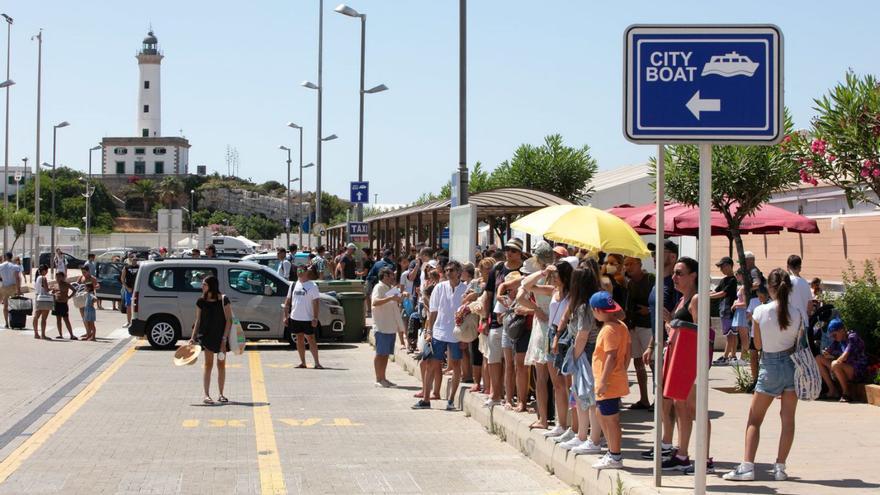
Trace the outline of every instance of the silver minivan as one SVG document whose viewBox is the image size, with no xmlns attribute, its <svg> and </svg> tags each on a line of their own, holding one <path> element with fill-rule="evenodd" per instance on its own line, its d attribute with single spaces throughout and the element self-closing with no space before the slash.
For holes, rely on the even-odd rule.
<svg viewBox="0 0 880 495">
<path fill-rule="evenodd" d="M 289 289 L 289 282 L 283 280 L 274 270 L 254 262 L 216 259 L 165 259 L 140 263 L 132 301 L 132 323 L 128 330 L 131 335 L 146 338 L 153 347 L 166 349 L 174 347 L 178 339 L 189 339 L 194 325 L 196 302 L 201 296 L 201 282 L 206 277 L 212 275 L 218 278 L 220 290 L 231 300 L 234 314 L 240 321 L 248 339 L 274 339 L 295 342 L 284 327 L 283 305 Z M 320 338 L 341 339 L 345 323 L 343 308 L 335 298 L 322 293 L 319 308 Z"/>
</svg>

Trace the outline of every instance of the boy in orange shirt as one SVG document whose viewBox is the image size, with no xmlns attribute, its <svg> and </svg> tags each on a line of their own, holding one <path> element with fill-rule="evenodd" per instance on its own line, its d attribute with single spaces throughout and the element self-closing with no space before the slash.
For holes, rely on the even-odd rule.
<svg viewBox="0 0 880 495">
<path fill-rule="evenodd" d="M 608 443 L 608 451 L 605 456 L 592 466 L 596 469 L 619 469 L 623 467 L 621 451 L 620 399 L 630 393 L 626 368 L 630 358 L 631 341 L 627 326 L 621 321 L 624 316 L 621 306 L 614 301 L 610 293 L 606 291 L 599 291 L 591 297 L 589 303 L 596 319 L 603 324 L 598 335 L 592 361 L 593 372 L 595 379 L 595 388 L 600 424 Z"/>
</svg>

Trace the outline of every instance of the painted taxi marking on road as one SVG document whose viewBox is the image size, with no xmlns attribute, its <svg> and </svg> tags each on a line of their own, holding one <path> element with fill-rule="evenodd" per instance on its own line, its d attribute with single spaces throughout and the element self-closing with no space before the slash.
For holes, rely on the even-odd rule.
<svg viewBox="0 0 880 495">
<path fill-rule="evenodd" d="M 87 385 L 42 426 L 20 445 L 5 459 L 0 464 L 0 483 L 4 482 L 29 458 L 41 447 L 91 398 L 95 395 L 98 391 L 136 352 L 136 346 L 132 345 L 125 350 L 116 360 Z"/>
<path fill-rule="evenodd" d="M 334 418 L 334 422 L 326 425 L 327 426 L 349 427 L 352 426 L 362 426 L 362 423 L 354 423 L 348 418 Z"/>
<path fill-rule="evenodd" d="M 299 427 L 300 426 L 312 426 L 316 425 L 321 422 L 321 418 L 310 418 L 302 420 L 295 419 L 289 418 L 283 418 L 278 421 L 289 426 Z"/>
<path fill-rule="evenodd" d="M 255 404 L 253 411 L 261 490 L 261 494 L 275 494 L 282 495 L 287 493 L 284 479 L 271 416 L 262 365 L 259 351 L 248 351 L 252 396 L 252 400 Z"/>
<path fill-rule="evenodd" d="M 274 363 L 272 364 L 267 364 L 268 367 L 275 368 L 283 368 L 281 369 L 291 368 L 294 366 L 293 363 Z"/>
</svg>

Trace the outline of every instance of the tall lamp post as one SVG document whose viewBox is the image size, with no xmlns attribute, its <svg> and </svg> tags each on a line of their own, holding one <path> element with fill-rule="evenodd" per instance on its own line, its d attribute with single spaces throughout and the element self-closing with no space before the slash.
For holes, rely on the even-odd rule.
<svg viewBox="0 0 880 495">
<path fill-rule="evenodd" d="M 89 165 L 88 174 L 86 182 L 86 192 L 84 196 L 86 199 L 86 222 L 85 220 L 87 247 L 86 247 L 87 255 L 91 253 L 91 244 L 90 225 L 91 221 L 90 210 L 90 204 L 91 198 L 95 190 L 92 184 L 92 158 L 93 152 L 103 148 L 99 145 L 89 148 Z"/>
<path fill-rule="evenodd" d="M 23 172 L 16 172 L 15 176 L 17 185 L 16 190 L 16 212 L 19 208 L 19 200 L 21 185 L 22 174 L 26 180 L 28 157 L 22 157 L 23 165 Z"/>
<path fill-rule="evenodd" d="M 52 181 L 51 208 L 51 221 L 50 244 L 50 260 L 52 260 L 55 252 L 55 231 L 56 227 L 55 206 L 55 191 L 57 186 L 56 179 L 56 162 L 57 140 L 57 130 L 70 125 L 68 121 L 63 121 L 53 126 L 53 148 L 52 171 Z"/>
<path fill-rule="evenodd" d="M 194 210 L 194 189 L 190 189 L 191 201 L 191 205 L 189 219 L 190 227 L 190 231 L 194 233 L 193 226 L 193 217 L 192 217 Z"/>
<path fill-rule="evenodd" d="M 10 101 L 10 87 L 15 84 L 10 78 L 11 39 L 11 27 L 13 23 L 13 19 L 5 13 L 2 16 L 7 23 L 7 49 L 6 80 L 0 86 L 6 89 L 5 128 L 4 175 L 4 189 L 3 187 L 4 201 L 3 205 L 4 210 L 8 210 L 9 147 L 9 123 Z M 8 244 L 8 238 L 7 225 L 8 221 L 4 214 L 3 229 L 3 250 L 6 251 Z"/>
<path fill-rule="evenodd" d="M 303 195 L 302 186 L 303 183 L 302 178 L 302 169 L 314 166 L 314 162 L 304 166 L 303 163 L 303 127 L 292 122 L 288 122 L 287 126 L 291 128 L 299 130 L 299 163 L 300 171 L 299 194 L 299 201 L 298 213 L 299 225 L 298 229 L 299 233 L 299 244 L 301 248 L 303 246 L 302 231 L 303 214 L 302 209 L 302 199 Z"/>
<path fill-rule="evenodd" d="M 286 219 L 285 223 L 286 237 L 286 247 L 290 247 L 290 229 L 291 225 L 290 210 L 290 202 L 291 198 L 290 191 L 290 183 L 292 182 L 290 177 L 291 157 L 291 149 L 283 145 L 279 145 L 279 149 L 287 152 L 287 170 L 286 193 Z"/>
<path fill-rule="evenodd" d="M 42 29 L 38 34 L 31 37 L 31 40 L 37 40 L 38 44 L 37 77 L 36 122 L 36 148 L 34 164 L 36 173 L 34 177 L 35 187 L 34 226 L 31 233 L 31 268 L 38 264 L 39 252 L 40 207 L 40 152 L 41 148 L 40 144 L 41 128 L 41 86 L 42 74 L 41 70 L 42 66 Z"/>
<path fill-rule="evenodd" d="M 343 4 L 341 4 L 335 8 L 335 11 L 346 16 L 361 19 L 360 68 L 359 107 L 359 146 L 358 169 L 358 181 L 363 181 L 364 116 L 364 98 L 365 94 L 373 94 L 385 91 L 389 88 L 383 84 L 378 85 L 365 91 L 364 85 L 365 75 L 365 42 L 366 14 L 360 13 L 356 10 Z M 363 204 L 358 202 L 357 209 L 357 221 L 363 221 Z"/>
<path fill-rule="evenodd" d="M 317 123 L 316 138 L 317 142 L 316 159 L 317 174 L 316 185 L 316 222 L 320 224 L 321 214 L 322 214 L 320 200 L 322 189 L 321 185 L 322 171 L 322 93 L 323 45 L 323 0 L 319 0 L 319 7 L 318 48 L 318 74 L 317 85 L 305 80 L 301 85 L 306 88 L 316 90 L 318 99 L 317 104 Z"/>
</svg>

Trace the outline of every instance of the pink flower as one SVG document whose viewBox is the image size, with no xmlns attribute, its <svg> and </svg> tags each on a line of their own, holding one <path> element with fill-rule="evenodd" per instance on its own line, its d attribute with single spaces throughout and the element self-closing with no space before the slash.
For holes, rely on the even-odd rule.
<svg viewBox="0 0 880 495">
<path fill-rule="evenodd" d="M 825 153 L 825 149 L 827 144 L 824 140 L 818 139 L 814 139 L 811 144 L 811 150 L 812 152 L 820 155 Z"/>
<path fill-rule="evenodd" d="M 875 178 L 880 178 L 880 168 L 874 168 L 871 175 Z"/>
<path fill-rule="evenodd" d="M 837 160 L 837 158 L 835 155 L 831 154 L 827 154 L 826 156 L 826 160 L 829 162 L 833 162 Z"/>
<path fill-rule="evenodd" d="M 865 178 L 869 177 L 870 173 L 869 169 L 867 168 L 862 168 L 860 172 L 860 176 L 864 178 Z"/>
<path fill-rule="evenodd" d="M 809 182 L 811 184 L 814 186 L 816 186 L 818 185 L 818 181 L 814 178 L 811 178 Z"/>
<path fill-rule="evenodd" d="M 865 159 L 863 162 L 863 167 L 868 169 L 873 168 L 874 164 L 874 162 L 873 161 L 869 159 Z"/>
<path fill-rule="evenodd" d="M 806 166 L 812 168 L 814 165 L 814 161 L 811 159 L 809 159 L 805 161 Z"/>
<path fill-rule="evenodd" d="M 786 135 L 783 139 L 783 143 L 787 143 L 791 142 L 792 138 L 791 135 Z"/>
</svg>

